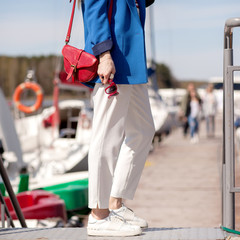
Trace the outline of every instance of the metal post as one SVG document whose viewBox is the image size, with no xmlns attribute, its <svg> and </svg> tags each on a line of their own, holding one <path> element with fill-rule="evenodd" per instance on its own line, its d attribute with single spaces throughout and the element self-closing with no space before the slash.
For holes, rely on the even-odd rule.
<svg viewBox="0 0 240 240">
<path fill-rule="evenodd" d="M 6 189 L 8 193 L 13 206 L 17 216 L 21 224 L 21 226 L 26 228 L 27 226 L 25 220 L 25 219 L 22 212 L 19 204 L 14 192 L 13 191 L 10 181 L 6 172 L 2 161 L 2 157 L 0 155 L 0 173 L 3 181 L 5 185 Z"/>
<path fill-rule="evenodd" d="M 223 127 L 224 138 L 223 142 L 224 146 L 223 151 L 223 175 L 222 198 L 222 223 L 225 228 L 235 229 L 235 205 L 234 192 L 231 188 L 235 186 L 235 178 L 234 174 L 235 170 L 234 140 L 234 104 L 233 81 L 233 72 L 228 72 L 228 67 L 233 66 L 233 60 L 232 37 L 232 28 L 240 26 L 240 18 L 232 18 L 227 20 L 225 24 L 224 35 L 224 57 L 223 72 L 224 94 L 224 98 L 223 102 L 224 106 L 223 118 L 224 122 Z"/>
<path fill-rule="evenodd" d="M 5 208 L 4 204 L 1 203 L 1 214 L 2 228 L 5 228 Z"/>
<path fill-rule="evenodd" d="M 12 223 L 12 227 L 16 227 L 15 226 L 10 218 L 7 218 L 7 227 L 8 229 L 11 225 Z"/>
<path fill-rule="evenodd" d="M 7 221 L 7 225 L 9 228 L 10 224 L 12 227 L 15 227 L 14 222 L 13 224 L 12 218 L 10 214 L 5 201 L 0 191 L 0 195 L 1 211 L 2 226 L 4 229 L 5 225 L 5 215 L 6 213 Z"/>
</svg>

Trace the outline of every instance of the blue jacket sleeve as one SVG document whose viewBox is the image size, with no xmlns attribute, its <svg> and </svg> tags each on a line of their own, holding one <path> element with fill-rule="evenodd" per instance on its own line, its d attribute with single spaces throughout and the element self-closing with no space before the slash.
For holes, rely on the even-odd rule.
<svg viewBox="0 0 240 240">
<path fill-rule="evenodd" d="M 100 55 L 100 54 L 109 50 L 111 50 L 113 43 L 112 44 L 111 33 L 108 18 L 108 11 L 109 1 L 107 0 L 85 0 L 84 3 L 84 23 L 86 26 L 88 30 L 88 37 L 90 42 L 91 42 L 93 53 L 96 56 Z"/>
</svg>

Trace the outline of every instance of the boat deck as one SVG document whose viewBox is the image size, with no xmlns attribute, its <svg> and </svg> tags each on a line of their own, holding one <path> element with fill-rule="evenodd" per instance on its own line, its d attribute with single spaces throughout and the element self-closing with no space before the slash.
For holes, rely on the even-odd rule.
<svg viewBox="0 0 240 240">
<path fill-rule="evenodd" d="M 140 183 L 133 201 L 127 201 L 126 204 L 136 212 L 140 216 L 144 217 L 149 222 L 149 228 L 140 236 L 123 238 L 99 237 L 87 237 L 86 228 L 62 228 L 40 229 L 33 228 L 23 229 L 18 228 L 14 229 L 0 229 L 0 239 L 25 240 L 41 239 L 56 240 L 106 239 L 151 240 L 171 239 L 188 240 L 226 239 L 230 234 L 220 229 L 221 221 L 221 172 L 222 150 L 222 119 L 220 115 L 217 119 L 216 134 L 215 138 L 207 138 L 205 131 L 205 121 L 201 122 L 200 129 L 200 141 L 196 144 L 190 144 L 189 137 L 183 137 L 181 128 L 177 128 L 159 144 L 149 156 L 141 178 Z M 235 223 L 239 226 L 239 222 Z"/>
<path fill-rule="evenodd" d="M 144 232 L 141 236 L 129 237 L 93 237 L 87 236 L 86 228 L 67 228 L 35 229 L 29 229 L 4 229 L 0 230 L 0 238 L 5 240 L 9 239 L 14 240 L 87 240 L 93 240 L 97 239 L 112 240 L 124 239 L 133 240 L 177 240 L 217 240 L 224 239 L 228 236 L 221 229 L 217 228 L 150 228 Z"/>
</svg>

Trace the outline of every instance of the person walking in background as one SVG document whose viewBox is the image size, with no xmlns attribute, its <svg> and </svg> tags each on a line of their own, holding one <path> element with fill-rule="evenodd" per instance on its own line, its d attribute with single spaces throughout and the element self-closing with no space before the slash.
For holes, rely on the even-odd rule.
<svg viewBox="0 0 240 240">
<path fill-rule="evenodd" d="M 215 116 L 217 112 L 217 100 L 215 95 L 213 91 L 213 84 L 209 84 L 206 89 L 206 94 L 203 100 L 203 110 L 205 118 L 206 123 L 206 127 L 207 137 L 214 137 L 215 133 Z"/>
<path fill-rule="evenodd" d="M 149 102 L 147 83 L 147 74 L 144 33 L 145 9 L 145 1 L 129 0 L 86 0 L 81 1 L 85 33 L 85 51 L 95 55 L 99 60 L 98 77 L 87 84 L 94 87 L 92 95 L 94 111 L 91 140 L 88 159 L 89 169 L 89 208 L 93 210 L 89 216 L 87 229 L 88 235 L 101 236 L 129 236 L 141 234 L 141 229 L 149 226 L 145 220 L 136 216 L 134 212 L 123 204 L 124 199 L 133 199 L 152 141 L 155 130 Z M 108 95 L 110 89 L 120 94 L 114 96 Z M 109 80 L 113 81 L 117 85 L 109 87 Z M 109 16 L 109 9 L 113 10 Z"/>
<path fill-rule="evenodd" d="M 195 90 L 191 90 L 190 95 L 190 113 L 188 117 L 188 122 L 190 129 L 190 130 L 191 143 L 197 143 L 199 140 L 198 132 L 199 128 L 199 116 L 201 108 L 201 103 L 200 99 L 197 95 L 196 91 Z"/>
<path fill-rule="evenodd" d="M 180 113 L 179 113 L 181 121 L 182 121 L 183 133 L 184 137 L 186 137 L 188 132 L 189 126 L 188 118 L 190 113 L 190 109 L 191 93 L 193 91 L 195 91 L 196 93 L 196 95 L 200 100 L 200 97 L 197 92 L 196 92 L 195 87 L 193 83 L 189 83 L 187 87 L 187 91 L 185 95 L 183 96 L 180 107 Z"/>
</svg>

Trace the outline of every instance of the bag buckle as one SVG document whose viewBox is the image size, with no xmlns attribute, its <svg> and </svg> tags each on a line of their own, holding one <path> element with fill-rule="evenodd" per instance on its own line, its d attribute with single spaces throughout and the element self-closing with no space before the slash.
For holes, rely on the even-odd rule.
<svg viewBox="0 0 240 240">
<path fill-rule="evenodd" d="M 72 66 L 74 68 L 74 72 L 76 72 L 76 65 L 71 64 L 71 68 Z"/>
</svg>

